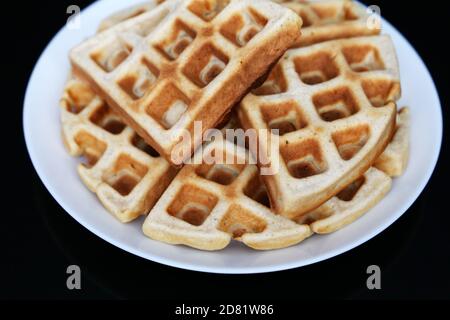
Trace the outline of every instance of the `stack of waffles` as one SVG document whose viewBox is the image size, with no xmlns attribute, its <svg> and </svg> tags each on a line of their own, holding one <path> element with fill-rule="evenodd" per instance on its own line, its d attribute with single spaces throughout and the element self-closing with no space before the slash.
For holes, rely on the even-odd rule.
<svg viewBox="0 0 450 320">
<path fill-rule="evenodd" d="M 397 58 L 392 40 L 369 23 L 369 14 L 355 2 L 342 0 L 302 1 L 236 0 L 154 0 L 117 13 L 101 21 L 98 32 L 70 51 L 72 70 L 60 102 L 63 139 L 70 154 L 80 158 L 78 172 L 83 182 L 118 220 L 125 223 L 144 215 L 143 233 L 153 239 L 173 244 L 181 244 L 204 250 L 221 250 L 234 239 L 252 248 L 263 250 L 283 248 L 299 243 L 312 235 L 334 232 L 351 223 L 378 203 L 390 190 L 393 178 L 401 175 L 406 168 L 408 157 L 409 112 L 407 108 L 397 109 L 396 102 L 400 96 L 400 82 Z"/>
</svg>

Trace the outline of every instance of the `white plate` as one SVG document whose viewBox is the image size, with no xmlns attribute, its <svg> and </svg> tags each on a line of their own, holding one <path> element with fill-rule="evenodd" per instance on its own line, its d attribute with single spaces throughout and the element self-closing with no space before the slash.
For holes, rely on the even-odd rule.
<svg viewBox="0 0 450 320">
<path fill-rule="evenodd" d="M 142 0 L 128 1 L 111 0 L 96 2 L 81 13 L 81 29 L 69 30 L 66 26 L 59 32 L 46 48 L 35 67 L 28 85 L 24 106 L 24 130 L 28 150 L 35 168 L 48 190 L 63 208 L 82 225 L 103 239 L 129 252 L 153 261 L 181 268 L 215 273 L 255 273 L 282 270 L 311 264 L 343 253 L 367 241 L 385 229 L 403 214 L 417 198 L 429 179 L 437 161 L 442 139 L 442 118 L 439 98 L 432 79 L 422 60 L 403 36 L 387 22 L 383 21 L 383 32 L 391 35 L 398 51 L 401 71 L 403 94 L 399 106 L 408 105 L 411 109 L 411 149 L 410 160 L 407 170 L 403 176 L 395 180 L 391 192 L 372 210 L 349 226 L 331 235 L 311 237 L 299 245 L 281 250 L 265 252 L 254 251 L 234 242 L 225 250 L 217 252 L 204 252 L 182 246 L 174 246 L 154 241 L 144 236 L 141 230 L 142 219 L 126 225 L 120 223 L 104 209 L 94 194 L 90 193 L 80 180 L 76 172 L 77 160 L 68 155 L 61 141 L 58 102 L 70 69 L 67 56 L 70 48 L 94 33 L 101 19 L 113 12 Z"/>
</svg>

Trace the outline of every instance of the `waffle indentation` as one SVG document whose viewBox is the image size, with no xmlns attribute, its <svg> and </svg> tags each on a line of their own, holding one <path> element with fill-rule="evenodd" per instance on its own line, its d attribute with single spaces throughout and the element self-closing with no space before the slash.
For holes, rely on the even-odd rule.
<svg viewBox="0 0 450 320">
<path fill-rule="evenodd" d="M 187 63 L 183 69 L 183 74 L 198 86 L 202 88 L 206 86 L 218 76 L 225 68 L 228 63 L 229 59 L 222 51 L 218 49 L 211 43 L 204 44 L 193 56 L 193 59 Z"/>
<path fill-rule="evenodd" d="M 122 122 L 121 118 L 113 112 L 111 108 L 105 103 L 103 103 L 102 106 L 97 109 L 91 114 L 90 119 L 91 122 L 109 132 L 116 135 L 121 133 L 125 128 L 126 125 Z"/>
<path fill-rule="evenodd" d="M 219 226 L 219 230 L 226 232 L 230 234 L 235 238 L 239 238 L 248 233 L 260 233 L 264 231 L 268 224 L 262 219 L 258 217 L 253 214 L 248 210 L 238 205 L 232 205 L 224 216 L 220 222 Z"/>
<path fill-rule="evenodd" d="M 268 21 L 265 17 L 260 14 L 255 10 L 251 8 L 242 12 L 231 17 L 220 29 L 221 34 L 229 40 L 234 44 L 239 47 L 243 47 L 255 36 L 264 28 Z"/>
<path fill-rule="evenodd" d="M 321 23 L 322 24 L 330 24 L 358 19 L 358 16 L 347 6 L 343 2 L 343 6 L 330 6 L 327 2 L 322 3 L 312 4 L 310 7 Z"/>
<path fill-rule="evenodd" d="M 119 81 L 119 86 L 134 100 L 141 98 L 149 92 L 156 82 L 159 76 L 159 70 L 151 63 L 146 59 L 142 59 L 142 61 L 133 71 L 129 73 Z"/>
<path fill-rule="evenodd" d="M 269 105 L 263 105 L 261 108 L 262 115 L 265 122 L 268 128 L 278 130 L 280 136 L 304 128 L 307 124 L 296 103 L 292 101 L 288 101 L 290 102 L 286 102 Z"/>
<path fill-rule="evenodd" d="M 179 191 L 172 202 L 167 209 L 167 212 L 171 215 L 184 221 L 192 225 L 197 226 L 202 225 L 216 205 L 219 199 L 213 194 L 196 186 L 188 184 L 183 186 Z"/>
<path fill-rule="evenodd" d="M 349 160 L 353 158 L 364 146 L 367 142 L 370 136 L 369 126 L 365 125 L 360 126 L 351 128 L 333 133 L 332 137 L 335 144 L 340 155 L 343 160 Z"/>
<path fill-rule="evenodd" d="M 67 92 L 69 99 L 65 101 L 66 110 L 74 114 L 78 114 L 84 110 L 96 96 L 92 89 L 88 84 L 78 81 L 70 86 L 67 90 Z"/>
<path fill-rule="evenodd" d="M 140 163 L 126 154 L 121 154 L 116 161 L 113 167 L 104 174 L 103 178 L 104 182 L 108 184 L 123 196 L 130 194 L 134 188 L 140 181 L 145 175 L 148 171 L 148 167 Z"/>
<path fill-rule="evenodd" d="M 385 79 L 366 79 L 362 81 L 362 87 L 367 97 L 371 103 L 375 107 L 381 107 L 385 105 L 390 101 L 392 101 L 398 98 L 396 95 L 400 91 L 398 82 L 393 81 Z"/>
<path fill-rule="evenodd" d="M 246 196 L 268 208 L 270 208 L 270 203 L 269 198 L 266 187 L 265 186 L 261 180 L 259 174 L 255 174 L 249 181 L 245 187 L 244 187 L 243 191 Z"/>
<path fill-rule="evenodd" d="M 303 10 L 295 10 L 297 14 L 301 17 L 302 21 L 303 21 L 302 28 L 307 28 L 313 25 L 313 22 L 311 18 L 310 19 L 310 15 Z"/>
<path fill-rule="evenodd" d="M 236 156 L 225 152 L 220 153 L 220 157 L 216 154 L 214 148 L 208 157 L 207 155 L 208 159 L 204 159 L 203 163 L 196 168 L 196 174 L 203 178 L 217 183 L 223 185 L 230 185 L 239 175 L 245 167 L 245 161 L 240 159 Z"/>
<path fill-rule="evenodd" d="M 358 179 L 349 185 L 339 193 L 338 192 L 337 196 L 340 200 L 345 201 L 347 202 L 352 200 L 365 182 L 365 177 L 363 176 Z"/>
<path fill-rule="evenodd" d="M 362 72 L 380 70 L 384 70 L 385 68 L 383 61 L 377 48 L 369 45 L 357 45 L 353 46 L 349 46 L 342 49 L 342 51 L 348 64 L 353 71 L 358 72 Z"/>
<path fill-rule="evenodd" d="M 327 170 L 327 164 L 325 159 L 323 156 L 321 148 L 318 142 L 314 139 L 308 139 L 300 142 L 284 144 L 279 148 L 283 159 L 291 176 L 298 179 L 305 178 L 323 173 Z"/>
<path fill-rule="evenodd" d="M 300 56 L 293 59 L 296 71 L 302 81 L 306 84 L 312 85 L 328 81 L 338 76 L 339 74 L 339 70 L 336 65 L 332 56 L 325 52 L 320 52 L 315 54 L 307 56 Z"/>
<path fill-rule="evenodd" d="M 114 70 L 131 54 L 132 48 L 119 39 L 115 39 L 115 41 L 103 47 L 98 49 L 91 54 L 91 58 L 96 62 L 96 64 L 106 72 L 111 72 Z"/>
<path fill-rule="evenodd" d="M 172 61 L 176 60 L 187 47 L 193 42 L 196 37 L 196 31 L 180 20 L 176 20 L 172 28 L 171 34 L 166 38 L 161 41 L 155 45 L 155 48 L 161 53 L 168 59 Z"/>
<path fill-rule="evenodd" d="M 344 87 L 340 87 L 327 91 L 319 93 L 313 96 L 313 102 L 315 106 L 318 113 L 323 120 L 329 122 L 334 121 L 340 119 L 349 117 L 359 111 L 359 108 L 355 99 L 350 89 Z"/>
<path fill-rule="evenodd" d="M 190 99 L 179 89 L 173 83 L 168 83 L 161 89 L 155 98 L 151 101 L 146 110 L 148 114 L 160 124 L 164 129 L 169 129 L 175 125 L 185 113 L 188 109 L 190 104 Z"/>
<path fill-rule="evenodd" d="M 141 138 L 138 134 L 135 133 L 131 139 L 131 141 L 132 145 L 144 152 L 150 156 L 156 158 L 160 157 L 159 153 L 149 145 L 145 142 L 145 140 Z"/>
<path fill-rule="evenodd" d="M 89 168 L 95 165 L 104 153 L 107 147 L 106 143 L 100 140 L 91 134 L 85 131 L 81 131 L 76 135 L 74 139 L 76 143 L 81 149 L 82 161 L 85 166 Z"/>
<path fill-rule="evenodd" d="M 287 82 L 285 77 L 284 72 L 280 64 L 277 64 L 272 70 L 269 75 L 266 81 L 259 87 L 253 90 L 252 93 L 258 96 L 270 95 L 275 94 L 283 93 L 287 91 Z"/>
<path fill-rule="evenodd" d="M 208 22 L 212 20 L 229 4 L 230 0 L 194 0 L 188 7 L 188 9 L 204 21 Z"/>
</svg>

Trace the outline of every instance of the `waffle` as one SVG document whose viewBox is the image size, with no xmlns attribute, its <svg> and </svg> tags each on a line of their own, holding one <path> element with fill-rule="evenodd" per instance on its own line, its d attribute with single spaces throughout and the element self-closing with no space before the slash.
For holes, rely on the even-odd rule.
<svg viewBox="0 0 450 320">
<path fill-rule="evenodd" d="M 397 61 L 392 42 L 388 36 L 374 36 L 330 41 L 308 47 L 289 50 L 273 69 L 266 82 L 244 98 L 237 110 L 243 127 L 257 129 L 259 133 L 258 158 L 259 166 L 269 172 L 262 177 L 268 189 L 273 210 L 289 218 L 295 218 L 317 207 L 335 195 L 365 172 L 385 148 L 394 133 L 396 109 L 394 101 L 400 97 L 400 87 Z M 261 129 L 279 129 L 279 139 L 275 139 L 269 134 L 267 139 L 261 136 Z"/>
<path fill-rule="evenodd" d="M 302 18 L 303 22 L 301 36 L 295 44 L 296 47 L 301 47 L 325 41 L 359 36 L 376 35 L 380 33 L 381 29 L 373 28 L 368 27 L 369 16 L 361 5 L 349 0 L 321 0 L 317 1 L 289 0 L 273 0 L 281 5 L 289 8 L 295 12 Z M 149 1 L 140 5 L 124 10 L 113 15 L 104 20 L 99 29 L 103 30 L 113 25 L 146 12 L 152 9 L 156 6 L 157 2 L 153 1 Z"/>
<path fill-rule="evenodd" d="M 368 26 L 369 16 L 361 5 L 349 0 L 317 0 L 313 1 L 291 0 L 275 0 L 273 1 L 289 8 L 295 12 L 302 18 L 303 22 L 301 33 L 302 35 L 295 44 L 295 47 L 302 47 L 325 41 L 362 36 L 376 35 L 380 33 L 381 28 L 371 28 Z"/>
<path fill-rule="evenodd" d="M 89 189 L 96 194 L 105 207 L 122 222 L 127 222 L 147 213 L 168 185 L 178 171 L 162 158 L 139 137 L 131 128 L 126 126 L 117 115 L 113 113 L 107 104 L 93 92 L 89 85 L 76 79 L 70 79 L 67 84 L 60 103 L 63 138 L 69 152 L 73 156 L 82 157 L 83 162 L 78 166 L 78 172 L 82 180 Z"/>
<path fill-rule="evenodd" d="M 338 195 L 332 198 L 318 208 L 295 220 L 298 223 L 304 223 L 309 224 L 312 230 L 316 233 L 322 234 L 334 232 L 349 224 L 361 216 L 379 202 L 391 188 L 392 181 L 391 177 L 396 177 L 402 175 L 408 161 L 409 131 L 409 109 L 405 107 L 398 112 L 397 119 L 397 126 L 395 134 L 389 145 L 375 163 L 375 166 L 370 168 L 364 175 L 341 191 Z M 376 168 L 377 164 L 379 169 Z"/>
<path fill-rule="evenodd" d="M 397 177 L 402 175 L 406 167 L 409 156 L 409 131 L 410 129 L 409 108 L 402 108 L 399 112 L 397 118 L 397 123 L 396 132 L 392 141 L 391 142 L 382 154 L 376 161 L 374 165 L 377 168 L 383 171 L 391 177 Z"/>
<path fill-rule="evenodd" d="M 236 102 L 243 96 L 254 81 L 266 72 L 270 65 L 284 53 L 299 37 L 301 19 L 290 10 L 266 0 L 222 1 L 193 0 L 189 1 L 169 0 L 159 5 L 154 9 L 123 22 L 87 40 L 72 50 L 70 56 L 76 75 L 92 84 L 95 89 L 130 126 L 164 157 L 174 165 L 179 165 L 190 157 L 194 148 L 201 144 L 202 134 L 193 134 L 195 120 L 202 123 L 201 133 L 217 125 Z M 190 133 L 191 139 L 184 139 L 186 131 Z"/>
<path fill-rule="evenodd" d="M 194 163 L 185 165 L 153 208 L 144 222 L 143 229 L 144 233 L 151 238 L 171 244 L 182 244 L 204 250 L 219 250 L 227 246 L 233 238 L 254 249 L 265 250 L 286 247 L 300 242 L 311 235 L 310 228 L 306 225 L 300 225 L 280 216 L 275 215 L 269 208 L 268 199 L 265 195 L 265 187 L 261 182 L 257 167 L 249 161 L 250 154 L 244 147 L 236 145 L 229 141 L 221 139 L 214 139 L 214 141 L 201 148 L 194 154 Z M 233 165 L 225 161 L 211 161 L 211 155 L 223 155 L 223 159 L 232 159 Z"/>
<path fill-rule="evenodd" d="M 298 223 L 302 223 L 309 224 L 314 233 L 325 234 L 334 232 L 351 223 L 364 214 L 381 200 L 391 188 L 392 179 L 383 172 L 373 167 L 371 167 L 364 175 L 348 186 L 337 195 L 326 202 L 316 209 L 294 220 Z"/>
<path fill-rule="evenodd" d="M 216 250 L 225 247 L 233 237 L 244 242 L 251 247 L 258 249 L 272 249 L 285 247 L 302 241 L 296 238 L 284 237 L 291 232 L 292 224 L 272 220 L 274 216 L 268 210 L 270 206 L 266 188 L 256 171 L 254 165 L 247 165 L 236 178 L 242 181 L 219 187 L 225 190 L 215 192 L 212 196 L 228 193 L 228 189 L 235 183 L 239 185 L 237 194 L 245 200 L 253 210 L 265 212 L 269 223 L 276 223 L 278 231 L 271 234 L 260 234 L 260 238 L 254 241 L 242 236 L 243 230 L 258 229 L 250 225 L 256 225 L 241 216 L 240 221 L 247 221 L 247 227 L 243 228 L 230 227 L 229 223 L 219 221 L 229 221 L 224 216 L 233 205 L 234 199 L 225 205 L 217 206 L 211 210 L 212 205 L 201 205 L 206 197 L 200 196 L 196 207 L 205 212 L 212 212 L 199 228 L 194 226 L 200 224 L 207 214 L 200 213 L 200 219 L 186 213 L 185 207 L 192 208 L 187 203 L 198 195 L 208 193 L 204 190 L 216 190 L 217 182 L 204 181 L 205 178 L 215 181 L 219 178 L 228 183 L 230 171 L 221 166 L 221 174 L 225 173 L 225 177 L 212 169 L 205 170 L 187 166 L 174 181 L 175 186 L 170 186 L 167 192 L 161 199 L 162 204 L 157 204 L 145 222 L 144 231 L 149 237 L 173 244 L 183 244 L 206 250 Z M 391 188 L 392 180 L 387 174 L 382 171 L 372 167 L 361 177 L 318 208 L 294 220 L 302 229 L 302 234 L 306 237 L 306 230 L 303 225 L 309 225 L 313 233 L 324 234 L 334 232 L 356 220 L 379 202 Z M 407 156 L 408 134 L 409 127 L 408 110 L 404 108 L 399 111 L 396 133 L 385 152 L 389 149 L 396 151 L 401 150 L 397 156 L 389 158 L 390 167 L 393 163 L 395 168 L 407 162 Z M 226 129 L 235 129 L 240 127 L 236 117 L 232 117 L 222 128 L 222 134 L 226 135 Z M 217 150 L 218 142 L 202 152 L 209 154 L 210 150 Z M 181 194 L 186 194 L 186 199 L 181 199 L 182 205 L 174 205 Z M 175 208 L 175 212 L 183 212 L 181 216 L 166 208 Z M 248 197 L 259 204 L 250 205 Z M 243 147 L 238 147 L 238 153 L 244 153 Z M 235 225 L 240 223 L 236 219 L 232 219 Z M 204 184 L 198 186 L 197 180 Z M 188 222 L 180 221 L 184 217 Z M 227 150 L 232 150 L 229 144 Z M 227 234 L 216 231 L 225 231 Z M 232 197 L 237 196 L 232 192 Z M 256 221 L 253 216 L 251 221 Z"/>
</svg>

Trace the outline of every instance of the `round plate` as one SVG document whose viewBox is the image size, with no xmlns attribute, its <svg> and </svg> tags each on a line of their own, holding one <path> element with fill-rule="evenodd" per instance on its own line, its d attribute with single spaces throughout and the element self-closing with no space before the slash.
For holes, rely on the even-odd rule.
<svg viewBox="0 0 450 320">
<path fill-rule="evenodd" d="M 72 30 L 64 26 L 47 47 L 34 68 L 26 93 L 23 116 L 25 137 L 29 153 L 35 168 L 50 193 L 67 212 L 80 223 L 101 238 L 126 251 L 153 261 L 181 268 L 216 273 L 252 273 L 267 272 L 299 267 L 327 259 L 347 251 L 367 241 L 388 227 L 408 209 L 420 194 L 430 177 L 437 161 L 442 139 L 442 119 L 440 103 L 433 80 L 418 54 L 402 35 L 387 22 L 383 20 L 383 31 L 392 37 L 399 56 L 403 94 L 399 106 L 409 106 L 411 110 L 411 137 L 410 161 L 405 174 L 394 181 L 391 191 L 379 204 L 358 220 L 345 228 L 330 235 L 315 235 L 298 245 L 286 249 L 263 252 L 252 250 L 234 241 L 227 249 L 217 252 L 204 252 L 182 246 L 167 245 L 145 237 L 141 230 L 143 218 L 128 224 L 121 224 L 106 211 L 94 195 L 80 182 L 76 169 L 79 160 L 69 156 L 64 148 L 61 136 L 58 103 L 70 69 L 68 58 L 69 50 L 84 39 L 94 34 L 101 19 L 114 12 L 141 0 L 130 1 L 110 0 L 96 2 L 81 13 L 80 29 Z"/>
</svg>

